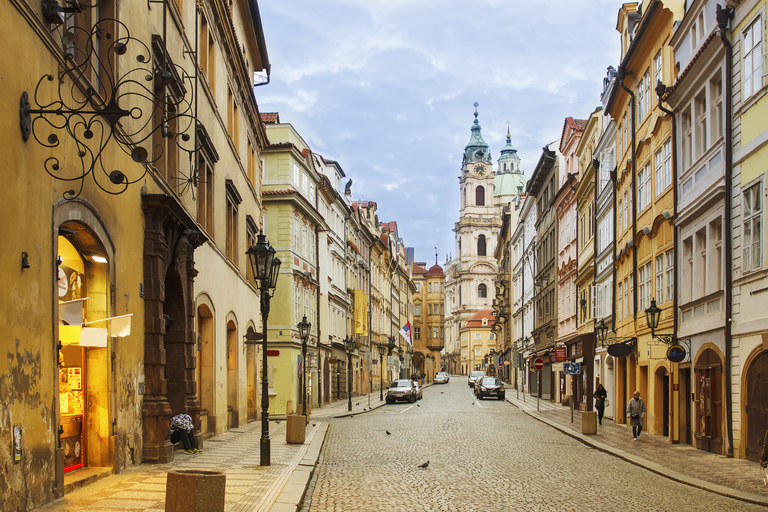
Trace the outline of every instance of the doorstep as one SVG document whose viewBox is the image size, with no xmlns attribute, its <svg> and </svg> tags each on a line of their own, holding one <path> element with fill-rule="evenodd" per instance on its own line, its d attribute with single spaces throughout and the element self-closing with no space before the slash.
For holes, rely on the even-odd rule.
<svg viewBox="0 0 768 512">
<path fill-rule="evenodd" d="M 105 477 L 112 475 L 114 472 L 112 467 L 87 467 L 64 474 L 64 494 L 68 493 L 74 490 L 97 481 Z"/>
</svg>

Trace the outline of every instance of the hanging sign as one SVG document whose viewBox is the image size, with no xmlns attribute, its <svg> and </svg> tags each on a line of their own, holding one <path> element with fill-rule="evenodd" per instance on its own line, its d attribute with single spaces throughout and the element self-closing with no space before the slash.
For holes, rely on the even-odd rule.
<svg viewBox="0 0 768 512">
<path fill-rule="evenodd" d="M 626 343 L 615 343 L 608 347 L 607 351 L 611 356 L 616 357 L 624 357 L 629 355 L 633 351 L 630 345 Z"/>
<path fill-rule="evenodd" d="M 581 363 L 563 363 L 563 367 L 564 373 L 573 375 L 577 375 L 581 373 Z"/>
<path fill-rule="evenodd" d="M 667 358 L 670 362 L 677 363 L 684 361 L 687 355 L 685 348 L 679 345 L 675 344 L 670 346 L 667 350 Z"/>
</svg>

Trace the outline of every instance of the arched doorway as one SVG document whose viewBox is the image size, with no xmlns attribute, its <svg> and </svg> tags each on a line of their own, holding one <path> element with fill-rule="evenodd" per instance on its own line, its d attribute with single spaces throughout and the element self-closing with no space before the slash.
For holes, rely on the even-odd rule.
<svg viewBox="0 0 768 512">
<path fill-rule="evenodd" d="M 695 434 L 696 448 L 715 453 L 722 453 L 722 362 L 713 349 L 705 349 L 696 361 L 694 372 L 696 425 Z"/>
<path fill-rule="evenodd" d="M 60 224 L 57 242 L 57 286 L 59 337 L 60 347 L 58 353 L 58 394 L 57 407 L 58 427 L 63 455 L 63 473 L 87 466 L 100 467 L 114 465 L 114 454 L 110 450 L 109 433 L 101 427 L 111 424 L 114 417 L 114 377 L 111 359 L 111 344 L 108 331 L 109 324 L 100 320 L 110 318 L 110 261 L 112 257 L 93 230 L 81 222 L 70 221 Z"/>
<path fill-rule="evenodd" d="M 201 304 L 197 310 L 197 327 L 198 331 L 197 350 L 197 386 L 202 408 L 201 415 L 201 433 L 215 433 L 216 427 L 214 354 L 215 340 L 214 314 L 207 304 Z"/>
<path fill-rule="evenodd" d="M 227 398 L 228 428 L 234 428 L 239 426 L 238 409 L 238 369 L 239 359 L 237 337 L 237 328 L 234 320 L 229 320 L 227 324 L 226 339 L 227 337 Z"/>
<path fill-rule="evenodd" d="M 259 407 L 258 396 L 257 351 L 256 345 L 252 344 L 248 344 L 246 350 L 246 367 L 247 389 L 247 417 L 248 421 L 253 421 L 257 419 Z M 254 338 L 255 334 L 254 326 L 249 326 L 247 330 L 247 335 Z"/>
<path fill-rule="evenodd" d="M 747 370 L 746 385 L 746 393 L 744 397 L 746 405 L 746 459 L 758 462 L 761 451 L 765 432 L 768 427 L 768 352 L 764 352 L 755 359 Z"/>
<path fill-rule="evenodd" d="M 669 398 L 670 394 L 669 375 L 667 368 L 662 366 L 657 369 L 654 374 L 654 428 L 656 433 L 661 433 L 665 436 L 669 436 Z"/>
<path fill-rule="evenodd" d="M 180 276 L 172 265 L 166 274 L 165 285 L 166 296 L 164 304 L 165 339 L 166 360 L 165 371 L 167 391 L 166 396 L 173 415 L 187 412 L 187 363 L 186 359 L 187 351 L 186 340 L 187 328 L 185 320 L 185 313 L 184 296 Z"/>
</svg>

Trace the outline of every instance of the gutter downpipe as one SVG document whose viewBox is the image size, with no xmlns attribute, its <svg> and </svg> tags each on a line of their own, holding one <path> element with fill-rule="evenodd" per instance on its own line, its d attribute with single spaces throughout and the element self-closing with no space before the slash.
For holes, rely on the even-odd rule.
<svg viewBox="0 0 768 512">
<path fill-rule="evenodd" d="M 637 294 L 638 288 L 635 282 L 635 278 L 637 271 L 636 223 L 637 206 L 636 187 L 636 156 L 635 152 L 636 144 L 636 124 L 635 93 L 624 84 L 624 80 L 627 74 L 625 65 L 619 65 L 618 74 L 619 84 L 629 95 L 631 99 L 631 130 L 632 138 L 631 147 L 632 169 L 631 187 L 632 207 L 632 239 L 633 265 L 632 285 L 633 287 L 633 314 L 635 325 L 637 322 L 637 309 L 638 305 L 637 298 Z"/>
<path fill-rule="evenodd" d="M 676 118 L 674 112 L 666 108 L 662 105 L 664 93 L 665 95 L 668 88 L 659 80 L 656 86 L 656 92 L 658 99 L 658 107 L 661 111 L 670 116 L 672 125 L 672 171 L 673 197 L 673 212 L 672 216 L 673 228 L 673 256 L 675 264 L 677 263 L 679 251 L 679 234 L 675 224 L 678 207 L 678 196 L 677 179 L 678 173 L 677 154 L 677 127 Z M 678 331 L 678 285 L 679 279 L 677 271 L 673 271 L 673 332 L 676 340 Z M 672 430 L 670 428 L 670 441 L 674 443 Z M 678 438 L 677 443 L 681 442 Z M 685 400 L 689 399 L 685 396 Z"/>
<path fill-rule="evenodd" d="M 732 72 L 733 49 L 727 33 L 729 23 L 735 12 L 730 8 L 722 8 L 718 3 L 716 13 L 716 17 L 721 39 L 725 48 L 725 82 L 723 90 L 727 92 L 725 96 L 725 186 L 724 211 L 725 233 L 729 234 L 725 238 L 725 253 L 728 259 L 732 259 L 732 240 L 730 234 L 732 232 L 732 182 L 733 162 L 732 139 Z M 726 418 L 727 444 L 726 457 L 734 458 L 733 447 L 733 432 L 731 379 L 732 349 L 732 304 L 733 300 L 732 283 L 732 262 L 727 262 L 725 266 L 725 374 L 726 404 Z"/>
</svg>

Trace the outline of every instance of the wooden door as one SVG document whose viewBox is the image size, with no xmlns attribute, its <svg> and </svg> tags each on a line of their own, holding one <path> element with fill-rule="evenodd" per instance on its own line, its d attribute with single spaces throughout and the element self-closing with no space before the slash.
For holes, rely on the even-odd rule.
<svg viewBox="0 0 768 512">
<path fill-rule="evenodd" d="M 696 396 L 696 448 L 715 453 L 722 453 L 722 365 L 718 356 L 713 350 L 707 349 L 702 354 L 695 366 L 695 377 L 694 381 Z"/>
<path fill-rule="evenodd" d="M 746 426 L 746 459 L 754 461 L 758 461 L 761 451 L 765 432 L 768 427 L 768 353 L 763 353 L 750 365 L 747 375 L 747 391 L 745 396 L 747 417 Z"/>
</svg>

